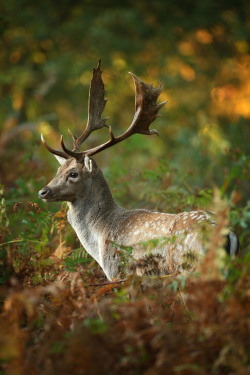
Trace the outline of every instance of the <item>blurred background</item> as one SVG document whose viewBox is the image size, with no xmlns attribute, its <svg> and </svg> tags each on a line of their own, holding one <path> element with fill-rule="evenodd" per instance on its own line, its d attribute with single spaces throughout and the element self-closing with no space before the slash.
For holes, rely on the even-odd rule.
<svg viewBox="0 0 250 375">
<path fill-rule="evenodd" d="M 103 80 L 107 91 L 108 102 L 104 114 L 109 117 L 108 124 L 112 125 L 114 134 L 118 135 L 128 127 L 134 115 L 134 85 L 127 72 L 131 71 L 147 82 L 156 85 L 161 81 L 164 85 L 159 101 L 169 100 L 167 104 L 161 111 L 161 117 L 150 127 L 158 130 L 160 137 L 135 136 L 96 157 L 109 180 L 113 182 L 114 192 L 118 198 L 126 185 L 126 198 L 121 198 L 121 202 L 130 206 L 132 200 L 140 199 L 140 190 L 132 180 L 138 176 L 138 183 L 151 178 L 149 174 L 143 177 L 141 173 L 146 170 L 162 170 L 166 180 L 161 178 L 163 188 L 170 189 L 177 174 L 191 192 L 216 185 L 229 197 L 233 194 L 234 203 L 246 206 L 247 194 L 246 174 L 249 146 L 250 91 L 249 16 L 249 1 L 239 0 L 180 1 L 156 0 L 152 2 L 123 0 L 119 5 L 117 1 L 63 0 L 59 3 L 47 0 L 39 1 L 9 0 L 1 2 L 0 29 L 0 90 L 1 94 L 0 111 L 0 149 L 1 157 L 0 180 L 10 201 L 25 200 L 37 201 L 37 192 L 55 173 L 57 163 L 41 144 L 40 132 L 52 147 L 59 149 L 61 133 L 68 147 L 72 145 L 67 128 L 78 136 L 86 126 L 89 84 L 92 74 L 92 68 L 102 59 Z M 108 139 L 108 129 L 93 133 L 84 148 L 94 147 Z"/>
</svg>

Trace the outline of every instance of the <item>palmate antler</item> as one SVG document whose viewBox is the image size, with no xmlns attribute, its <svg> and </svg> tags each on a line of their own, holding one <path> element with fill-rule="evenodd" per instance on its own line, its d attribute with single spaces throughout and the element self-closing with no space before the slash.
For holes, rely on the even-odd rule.
<svg viewBox="0 0 250 375">
<path fill-rule="evenodd" d="M 88 119 L 87 125 L 85 131 L 77 138 L 69 131 L 73 138 L 73 151 L 67 149 L 63 141 L 63 137 L 61 135 L 61 144 L 63 151 L 54 150 L 49 146 L 47 145 L 42 135 L 42 142 L 49 151 L 56 155 L 61 156 L 66 159 L 73 157 L 80 161 L 84 158 L 85 155 L 92 156 L 128 138 L 134 134 L 154 135 L 159 133 L 154 129 L 149 131 L 150 124 L 158 117 L 158 112 L 166 103 L 166 101 L 159 104 L 156 103 L 159 96 L 162 90 L 162 84 L 155 88 L 151 84 L 147 84 L 130 72 L 134 80 L 136 93 L 135 98 L 135 114 L 132 122 L 128 129 L 118 137 L 114 137 L 111 127 L 109 127 L 110 139 L 105 143 L 94 148 L 81 152 L 79 151 L 81 145 L 89 136 L 92 132 L 103 127 L 108 127 L 106 123 L 107 118 L 102 119 L 102 114 L 107 100 L 104 99 L 105 91 L 103 82 L 101 76 L 101 70 L 100 68 L 101 60 L 99 61 L 98 67 L 93 69 L 93 75 L 90 86 L 89 96 Z"/>
</svg>

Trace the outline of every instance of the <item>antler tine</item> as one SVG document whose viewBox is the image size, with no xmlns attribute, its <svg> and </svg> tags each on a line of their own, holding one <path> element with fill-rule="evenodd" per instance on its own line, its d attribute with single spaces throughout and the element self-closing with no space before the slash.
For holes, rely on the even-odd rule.
<svg viewBox="0 0 250 375">
<path fill-rule="evenodd" d="M 88 116 L 88 120 L 87 125 L 85 130 L 80 137 L 77 138 L 72 135 L 74 140 L 74 145 L 73 152 L 79 152 L 80 146 L 88 137 L 92 132 L 99 129 L 103 127 L 107 127 L 106 122 L 107 118 L 102 119 L 102 114 L 106 104 L 107 100 L 108 99 L 104 99 L 105 91 L 104 84 L 101 76 L 102 72 L 100 68 L 101 66 L 101 60 L 100 58 L 97 68 L 93 68 L 93 75 L 90 84 L 89 95 Z"/>
<path fill-rule="evenodd" d="M 86 151 L 83 153 L 90 156 L 94 155 L 105 149 L 110 147 L 126 139 L 132 135 L 137 133 L 138 134 L 152 135 L 156 134 L 159 135 L 155 129 L 149 130 L 150 124 L 158 117 L 158 113 L 161 108 L 167 103 L 167 101 L 157 104 L 157 100 L 162 90 L 162 84 L 160 83 L 158 87 L 153 87 L 153 85 L 144 83 L 143 81 L 132 73 L 131 74 L 134 80 L 136 93 L 135 98 L 135 114 L 132 122 L 128 129 L 124 133 L 117 137 L 114 137 L 110 127 L 110 140 L 105 143 L 101 145 Z"/>
<path fill-rule="evenodd" d="M 73 151 L 72 151 L 67 148 L 66 147 L 63 140 L 63 136 L 61 134 L 61 138 L 60 140 L 61 146 L 65 153 L 69 156 L 76 158 L 77 160 L 81 160 L 82 154 L 83 153 L 77 153 Z"/>
<path fill-rule="evenodd" d="M 69 154 L 64 152 L 52 149 L 45 141 L 42 133 L 41 136 L 41 140 L 44 145 L 47 149 L 47 150 L 53 154 L 64 158 L 67 159 L 70 157 Z"/>
<path fill-rule="evenodd" d="M 70 129 L 68 129 L 68 133 L 72 136 L 73 140 L 73 142 L 74 144 L 77 139 L 77 137 L 72 133 Z"/>
</svg>

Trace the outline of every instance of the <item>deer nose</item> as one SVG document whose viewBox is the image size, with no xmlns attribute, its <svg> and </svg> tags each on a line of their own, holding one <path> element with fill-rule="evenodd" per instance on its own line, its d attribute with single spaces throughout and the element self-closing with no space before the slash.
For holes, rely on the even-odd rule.
<svg viewBox="0 0 250 375">
<path fill-rule="evenodd" d="M 39 198 L 43 199 L 47 198 L 51 191 L 50 191 L 49 187 L 45 186 L 47 187 L 45 187 L 41 190 L 39 191 L 38 196 Z"/>
</svg>

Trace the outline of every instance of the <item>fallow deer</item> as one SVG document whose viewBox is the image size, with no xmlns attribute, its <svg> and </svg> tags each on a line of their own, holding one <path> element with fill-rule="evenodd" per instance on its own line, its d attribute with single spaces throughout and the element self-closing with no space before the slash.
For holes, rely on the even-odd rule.
<svg viewBox="0 0 250 375">
<path fill-rule="evenodd" d="M 90 85 L 88 115 L 88 121 L 85 131 L 77 138 L 69 131 L 73 138 L 73 150 L 67 149 L 61 135 L 61 143 L 62 151 L 53 150 L 41 136 L 44 145 L 57 159 L 61 165 L 52 181 L 39 192 L 39 197 L 48 202 L 67 201 L 69 208 L 67 216 L 79 239 L 85 249 L 99 264 L 109 280 L 113 280 L 125 274 L 134 273 L 139 275 L 148 274 L 155 274 L 159 275 L 182 272 L 188 256 L 191 252 L 195 256 L 203 255 L 205 246 L 202 238 L 201 229 L 202 223 L 206 222 L 211 226 L 215 225 L 213 215 L 205 211 L 184 212 L 176 214 L 153 212 L 141 209 L 128 210 L 117 205 L 113 198 L 108 185 L 101 171 L 92 156 L 128 138 L 136 133 L 147 135 L 159 134 L 156 130 L 149 130 L 150 124 L 157 118 L 159 109 L 164 106 L 166 102 L 157 104 L 157 100 L 162 90 L 161 84 L 156 88 L 146 83 L 131 73 L 135 86 L 135 113 L 132 123 L 124 133 L 116 137 L 109 126 L 110 139 L 106 143 L 82 152 L 80 150 L 81 145 L 93 131 L 106 127 L 106 119 L 101 118 L 106 103 L 104 86 L 101 75 L 100 60 L 98 67 L 93 69 L 93 75 Z M 230 255 L 236 254 L 239 248 L 237 236 L 231 231 L 227 239 L 227 250 Z M 149 252 L 144 245 L 146 241 L 158 239 L 156 246 Z M 127 249 L 132 249 L 128 256 L 123 256 Z"/>
</svg>

